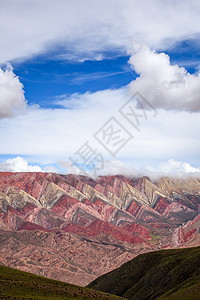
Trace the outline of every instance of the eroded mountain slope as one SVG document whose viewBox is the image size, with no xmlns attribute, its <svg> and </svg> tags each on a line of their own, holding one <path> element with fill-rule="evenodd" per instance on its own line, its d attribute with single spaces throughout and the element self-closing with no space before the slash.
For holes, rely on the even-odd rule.
<svg viewBox="0 0 200 300">
<path fill-rule="evenodd" d="M 32 272 L 52 278 L 81 285 L 85 285 L 98 276 L 112 270 L 141 253 L 163 248 L 192 246 L 199 245 L 200 209 L 200 180 L 196 178 L 192 179 L 180 179 L 162 178 L 156 182 L 151 182 L 147 177 L 135 178 L 127 178 L 123 176 L 103 176 L 94 180 L 85 176 L 63 175 L 48 173 L 0 173 L 0 261 L 8 266 Z"/>
</svg>

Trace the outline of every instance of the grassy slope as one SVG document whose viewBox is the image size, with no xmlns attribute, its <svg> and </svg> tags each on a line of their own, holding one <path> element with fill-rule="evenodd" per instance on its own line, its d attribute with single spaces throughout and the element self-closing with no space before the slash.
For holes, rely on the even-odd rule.
<svg viewBox="0 0 200 300">
<path fill-rule="evenodd" d="M 63 299 L 72 299 L 76 300 L 85 299 L 93 299 L 116 300 L 121 298 L 112 295 L 106 294 L 100 292 L 77 286 L 54 280 L 49 279 L 25 272 L 3 266 L 0 266 L 0 299 Z"/>
<path fill-rule="evenodd" d="M 98 278 L 89 285 L 88 287 L 125 297 L 129 299 L 135 299 L 139 300 L 146 299 L 171 299 L 175 300 L 182 299 L 200 299 L 200 247 L 171 250 L 162 250 L 160 251 L 147 253 L 139 256 L 123 265 L 119 268 Z"/>
</svg>

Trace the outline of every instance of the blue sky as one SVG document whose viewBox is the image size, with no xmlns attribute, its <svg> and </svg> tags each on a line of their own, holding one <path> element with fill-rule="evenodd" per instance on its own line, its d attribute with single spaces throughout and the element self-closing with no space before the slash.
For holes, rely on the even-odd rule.
<svg viewBox="0 0 200 300">
<path fill-rule="evenodd" d="M 55 108 L 55 103 L 54 103 L 56 96 L 63 94 L 68 94 L 69 96 L 74 93 L 84 93 L 88 91 L 94 92 L 111 88 L 112 89 L 120 88 L 128 84 L 138 76 L 128 63 L 129 57 L 126 53 L 115 53 L 110 52 L 104 53 L 106 59 L 98 60 L 75 61 L 73 60 L 55 59 L 63 52 L 59 48 L 57 51 L 48 53 L 48 52 L 44 55 L 34 57 L 23 62 L 11 61 L 13 67 L 16 75 L 19 76 L 21 82 L 23 83 L 26 97 L 31 104 L 38 104 L 42 107 L 47 108 Z M 176 44 L 165 52 L 165 53 L 169 55 L 172 64 L 177 64 L 186 68 L 191 74 L 196 72 L 200 63 L 200 45 L 196 45 L 196 40 L 185 40 Z"/>
<path fill-rule="evenodd" d="M 179 1 L 169 1 L 165 6 L 158 0 L 143 1 L 143 5 L 137 1 L 103 1 L 77 0 L 72 3 L 62 0 L 56 1 L 46 0 L 41 3 L 36 0 L 31 0 L 28 6 L 25 0 L 17 1 L 9 0 L 1 4 L 0 18 L 2 23 L 0 34 L 2 45 L 0 52 L 0 136 L 2 143 L 0 150 L 0 170 L 23 171 L 35 170 L 79 173 L 80 167 L 87 171 L 94 165 L 82 162 L 72 164 L 70 158 L 77 159 L 77 151 L 88 141 L 91 148 L 102 155 L 104 163 L 104 169 L 96 159 L 98 172 L 102 174 L 122 172 L 131 174 L 136 170 L 142 172 L 179 172 L 183 173 L 200 172 L 199 152 L 200 146 L 199 134 L 200 88 L 199 68 L 200 64 L 200 25 L 199 18 L 200 6 L 198 1 L 193 0 L 182 5 Z M 96 132 L 106 124 L 113 117 L 115 122 L 121 125 L 121 133 L 125 129 L 122 139 L 126 139 L 126 130 L 132 137 L 122 148 L 116 149 L 116 156 L 106 148 L 95 136 Z M 141 118 L 141 107 L 135 102 L 135 113 L 139 115 L 140 131 L 136 130 L 132 123 L 120 113 L 120 108 L 138 91 L 156 111 L 156 118 L 151 113 L 151 108 L 146 110 L 145 115 Z"/>
<path fill-rule="evenodd" d="M 56 107 L 51 104 L 55 101 L 56 96 L 63 94 L 68 94 L 69 96 L 74 93 L 84 93 L 88 91 L 93 92 L 110 88 L 115 89 L 126 85 L 137 76 L 127 63 L 129 58 L 128 56 L 123 56 L 97 61 L 93 61 L 89 60 L 81 62 L 58 60 L 52 60 L 51 58 L 52 52 L 44 57 L 37 57 L 22 63 L 12 63 L 16 74 L 20 79 L 24 86 L 26 97 L 30 103 L 39 104 L 40 106 L 45 108 Z M 111 52 L 109 57 L 112 57 Z"/>
</svg>

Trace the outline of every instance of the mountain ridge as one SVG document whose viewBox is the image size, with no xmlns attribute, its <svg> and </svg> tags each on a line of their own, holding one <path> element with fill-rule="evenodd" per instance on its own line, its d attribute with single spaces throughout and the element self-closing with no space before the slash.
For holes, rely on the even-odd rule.
<svg viewBox="0 0 200 300">
<path fill-rule="evenodd" d="M 171 299 L 175 300 L 184 299 L 199 299 L 200 285 L 200 247 L 191 247 L 193 248 L 163 250 L 142 254 L 124 264 L 120 267 L 98 278 L 89 284 L 88 287 L 99 291 L 108 292 L 123 297 L 130 299 L 128 300 L 163 299 Z"/>
</svg>

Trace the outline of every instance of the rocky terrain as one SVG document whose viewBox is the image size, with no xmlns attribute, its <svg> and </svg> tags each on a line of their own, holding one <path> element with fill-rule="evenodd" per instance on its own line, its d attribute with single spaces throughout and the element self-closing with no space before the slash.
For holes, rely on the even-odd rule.
<svg viewBox="0 0 200 300">
<path fill-rule="evenodd" d="M 84 286 L 92 281 L 97 277 L 118 267 L 139 254 L 159 249 L 173 248 L 200 245 L 200 178 L 181 179 L 163 178 L 153 182 L 148 177 L 134 178 L 127 178 L 123 176 L 102 176 L 95 180 L 84 176 L 64 175 L 49 173 L 2 173 L 0 175 L 0 264 L 55 279 Z"/>
</svg>

